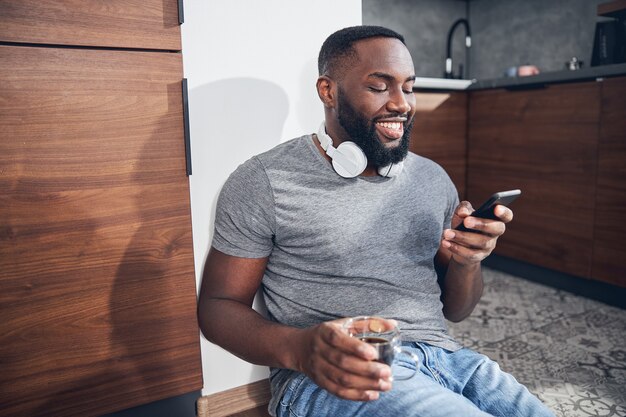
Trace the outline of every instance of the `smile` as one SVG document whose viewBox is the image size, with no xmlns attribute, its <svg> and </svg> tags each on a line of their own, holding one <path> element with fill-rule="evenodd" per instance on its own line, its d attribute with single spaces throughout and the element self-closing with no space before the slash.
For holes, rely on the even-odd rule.
<svg viewBox="0 0 626 417">
<path fill-rule="evenodd" d="M 382 121 L 380 122 L 376 122 L 377 129 L 381 136 L 388 140 L 396 140 L 402 138 L 404 131 L 404 126 L 402 122 L 396 122 Z"/>
</svg>

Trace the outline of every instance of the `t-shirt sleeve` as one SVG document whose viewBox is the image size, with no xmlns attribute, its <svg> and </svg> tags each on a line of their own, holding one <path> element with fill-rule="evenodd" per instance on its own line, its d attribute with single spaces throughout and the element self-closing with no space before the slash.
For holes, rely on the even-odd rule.
<svg viewBox="0 0 626 417">
<path fill-rule="evenodd" d="M 238 167 L 229 177 L 223 187 L 218 198 L 216 210 L 214 233 L 212 245 L 215 249 L 232 256 L 251 258 L 260 258 L 269 256 L 273 247 L 273 238 L 275 234 L 275 223 L 274 200 L 268 177 L 260 161 L 255 156 Z"/>
<path fill-rule="evenodd" d="M 458 192 L 454 184 L 446 174 L 447 184 L 447 196 L 448 204 L 445 217 L 444 224 L 444 229 L 451 228 L 451 223 L 455 210 L 459 204 Z"/>
</svg>

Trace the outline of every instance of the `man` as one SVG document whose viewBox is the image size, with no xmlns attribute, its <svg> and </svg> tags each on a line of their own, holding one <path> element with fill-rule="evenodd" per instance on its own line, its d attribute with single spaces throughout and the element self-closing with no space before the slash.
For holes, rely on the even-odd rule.
<svg viewBox="0 0 626 417">
<path fill-rule="evenodd" d="M 436 163 L 406 151 L 416 102 L 412 90 L 415 77 L 412 60 L 401 35 L 382 27 L 360 26 L 341 30 L 328 37 L 320 51 L 317 90 L 325 110 L 325 123 L 316 135 L 306 135 L 282 144 L 245 162 L 229 177 L 218 199 L 213 243 L 206 262 L 199 302 L 199 323 L 206 338 L 248 361 L 272 367 L 270 414 L 280 416 L 340 417 L 361 416 L 552 416 L 535 397 L 486 357 L 461 346 L 448 335 L 444 318 L 458 322 L 470 314 L 482 294 L 481 260 L 489 255 L 513 214 L 506 206 L 496 206 L 497 221 L 468 217 L 473 208 L 467 201 L 459 204 L 456 190 L 446 173 Z M 373 314 L 398 321 L 406 346 L 420 357 L 419 372 L 409 380 L 393 381 L 391 368 L 378 362 L 372 346 L 348 336 L 341 326 L 345 317 Z M 260 287 L 267 307 L 269 320 L 254 311 L 250 306 Z M 478 233 L 452 230 L 461 222 Z"/>
</svg>

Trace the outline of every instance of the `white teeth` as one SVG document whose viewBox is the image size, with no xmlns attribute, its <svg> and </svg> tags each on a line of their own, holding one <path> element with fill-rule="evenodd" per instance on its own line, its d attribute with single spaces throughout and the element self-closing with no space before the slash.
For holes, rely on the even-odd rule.
<svg viewBox="0 0 626 417">
<path fill-rule="evenodd" d="M 401 128 L 401 123 L 399 122 L 378 122 L 378 124 L 385 128 L 391 129 L 398 130 Z"/>
</svg>

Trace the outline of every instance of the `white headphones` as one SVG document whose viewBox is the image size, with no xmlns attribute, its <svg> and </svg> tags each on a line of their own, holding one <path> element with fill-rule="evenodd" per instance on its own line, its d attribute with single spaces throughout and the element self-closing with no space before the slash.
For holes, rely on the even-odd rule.
<svg viewBox="0 0 626 417">
<path fill-rule="evenodd" d="M 345 178 L 352 178 L 361 174 L 367 166 L 367 157 L 361 148 L 353 142 L 348 141 L 342 142 L 336 149 L 333 145 L 332 138 L 326 133 L 324 121 L 322 123 L 317 134 L 319 141 L 326 154 L 331 157 L 334 170 L 341 176 Z M 378 168 L 379 175 L 386 177 L 394 177 L 400 174 L 403 168 L 403 161 Z"/>
</svg>

